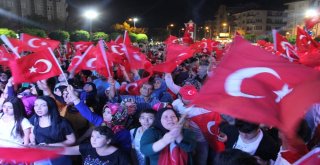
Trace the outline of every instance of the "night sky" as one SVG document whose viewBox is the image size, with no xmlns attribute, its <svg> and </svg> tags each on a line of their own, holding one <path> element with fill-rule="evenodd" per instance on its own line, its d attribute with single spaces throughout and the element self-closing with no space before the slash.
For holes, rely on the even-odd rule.
<svg viewBox="0 0 320 165">
<path fill-rule="evenodd" d="M 95 21 L 96 26 L 105 27 L 113 24 L 122 22 L 131 17 L 138 17 L 139 21 L 136 23 L 137 27 L 141 26 L 146 27 L 166 27 L 168 24 L 173 23 L 180 26 L 191 19 L 196 23 L 201 24 L 205 21 L 214 19 L 214 15 L 220 4 L 224 4 L 228 6 L 240 6 L 245 3 L 254 2 L 270 8 L 281 6 L 285 0 L 89 0 L 67 0 L 69 4 L 69 8 L 68 8 L 70 15 L 75 18 L 80 16 L 83 8 L 92 6 L 99 9 L 101 15 L 98 20 Z"/>
</svg>

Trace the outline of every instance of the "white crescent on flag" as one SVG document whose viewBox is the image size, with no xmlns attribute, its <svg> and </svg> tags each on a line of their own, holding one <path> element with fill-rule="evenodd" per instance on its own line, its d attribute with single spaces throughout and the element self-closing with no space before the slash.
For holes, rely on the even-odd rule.
<svg viewBox="0 0 320 165">
<path fill-rule="evenodd" d="M 49 72 L 50 71 L 52 67 L 52 63 L 49 61 L 44 59 L 40 59 L 38 60 L 33 64 L 35 65 L 39 63 L 44 63 L 47 67 L 45 71 L 39 72 L 38 73 L 44 74 Z"/>
</svg>

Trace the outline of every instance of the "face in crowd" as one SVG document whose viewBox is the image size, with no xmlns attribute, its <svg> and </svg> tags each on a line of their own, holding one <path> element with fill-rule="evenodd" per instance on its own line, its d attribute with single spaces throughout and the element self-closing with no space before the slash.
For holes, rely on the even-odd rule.
<svg viewBox="0 0 320 165">
<path fill-rule="evenodd" d="M 140 92 L 141 96 L 148 97 L 150 96 L 153 90 L 153 85 L 149 84 L 143 84 L 141 88 L 140 87 Z"/>
<path fill-rule="evenodd" d="M 141 113 L 140 118 L 139 116 L 139 121 L 143 129 L 147 129 L 153 124 L 155 117 L 156 116 L 152 113 Z"/>
<path fill-rule="evenodd" d="M 168 130 L 172 130 L 178 123 L 178 118 L 174 112 L 173 110 L 169 109 L 165 111 L 164 111 L 161 117 L 161 123 L 164 128 Z"/>
</svg>

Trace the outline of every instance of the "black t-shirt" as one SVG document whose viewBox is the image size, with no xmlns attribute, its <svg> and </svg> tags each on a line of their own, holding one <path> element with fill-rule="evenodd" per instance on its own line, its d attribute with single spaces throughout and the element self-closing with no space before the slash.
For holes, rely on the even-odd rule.
<svg viewBox="0 0 320 165">
<path fill-rule="evenodd" d="M 85 143 L 87 144 L 80 144 L 79 149 L 83 159 L 83 164 L 86 165 L 93 165 L 91 164 L 98 165 L 126 165 L 130 164 L 127 155 L 121 152 L 119 149 L 117 150 L 113 153 L 109 155 L 105 156 L 99 156 L 95 148 L 92 147 L 90 143 Z"/>
<path fill-rule="evenodd" d="M 57 125 L 56 129 L 51 125 L 52 126 L 42 128 L 39 125 L 35 118 L 36 117 L 33 117 L 29 119 L 29 120 L 32 125 L 34 125 L 34 132 L 35 136 L 36 144 L 43 143 L 44 143 L 48 144 L 61 142 L 66 140 L 66 136 L 71 134 L 74 133 L 74 132 L 70 123 L 65 119 L 63 117 L 60 123 L 57 123 Z"/>
</svg>

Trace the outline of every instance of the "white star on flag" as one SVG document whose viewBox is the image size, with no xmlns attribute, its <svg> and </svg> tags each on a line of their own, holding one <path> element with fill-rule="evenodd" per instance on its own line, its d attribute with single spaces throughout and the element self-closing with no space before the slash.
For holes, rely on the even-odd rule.
<svg viewBox="0 0 320 165">
<path fill-rule="evenodd" d="M 33 67 L 29 68 L 30 73 L 35 73 L 37 68 L 36 68 L 32 66 Z"/>
</svg>

